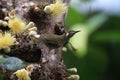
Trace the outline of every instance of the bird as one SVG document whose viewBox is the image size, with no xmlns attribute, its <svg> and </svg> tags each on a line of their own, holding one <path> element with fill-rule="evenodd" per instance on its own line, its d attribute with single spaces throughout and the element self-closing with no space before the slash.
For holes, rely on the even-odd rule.
<svg viewBox="0 0 120 80">
<path fill-rule="evenodd" d="M 63 35 L 57 35 L 52 33 L 50 34 L 45 34 L 41 35 L 40 39 L 41 37 L 40 41 L 44 41 L 43 42 L 48 48 L 53 49 L 65 46 L 69 41 L 69 39 L 73 36 L 78 32 L 79 32 L 81 31 L 77 31 L 71 30 L 67 32 L 62 34 Z"/>
</svg>

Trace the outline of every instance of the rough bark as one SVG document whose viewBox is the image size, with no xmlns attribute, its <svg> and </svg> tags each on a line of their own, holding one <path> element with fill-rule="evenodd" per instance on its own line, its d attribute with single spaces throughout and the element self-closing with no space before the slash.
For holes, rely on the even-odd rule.
<svg viewBox="0 0 120 80">
<path fill-rule="evenodd" d="M 9 11 L 11 9 L 17 9 L 17 16 L 21 17 L 27 23 L 31 21 L 35 23 L 35 25 L 38 29 L 37 32 L 41 35 L 41 39 L 38 44 L 33 44 L 31 41 L 31 40 L 27 35 L 23 34 L 22 35 L 18 37 L 16 36 L 18 42 L 20 42 L 20 45 L 18 46 L 14 46 L 11 48 L 11 52 L 8 54 L 6 55 L 17 57 L 27 62 L 29 62 L 29 64 L 31 64 L 35 67 L 32 73 L 31 74 L 31 80 L 67 80 L 68 74 L 66 66 L 63 64 L 62 51 L 63 46 L 67 43 L 69 39 L 65 38 L 66 39 L 62 39 L 62 42 L 58 41 L 58 44 L 57 42 L 52 44 L 53 43 L 49 42 L 50 43 L 46 45 L 46 42 L 42 41 L 46 38 L 47 34 L 48 36 L 52 36 L 48 34 L 50 34 L 57 35 L 58 37 L 63 35 L 67 33 L 67 30 L 64 29 L 65 23 L 64 25 L 66 16 L 67 13 L 64 14 L 59 21 L 56 20 L 50 16 L 46 14 L 43 10 L 46 5 L 50 4 L 55 2 L 55 0 L 0 0 L 0 19 L 2 19 L 3 20 L 6 15 L 2 10 L 4 8 L 5 8 Z M 37 10 L 31 8 L 26 12 L 20 7 L 24 4 L 23 3 L 31 2 L 30 1 L 34 2 L 39 8 L 39 10 Z M 16 76 L 11 78 L 11 77 L 15 71 L 6 70 L 4 73 L 4 80 L 17 80 Z M 67 3 L 67 6 L 69 6 L 69 0 L 63 0 L 64 3 Z M 3 30 L 7 30 L 10 28 L 2 28 L 2 26 L 0 26 L 1 29 Z M 7 3 L 11 3 L 13 5 L 8 5 Z M 52 42 L 56 42 L 54 40 L 54 38 Z M 55 44 L 57 45 L 53 45 L 53 44 Z M 55 46 L 58 45 L 57 47 Z M 55 39 L 57 39 L 56 37 Z M 56 47 L 53 47 L 54 46 Z M 2 50 L 1 51 L 2 53 Z M 3 53 L 4 55 L 4 52 Z"/>
</svg>

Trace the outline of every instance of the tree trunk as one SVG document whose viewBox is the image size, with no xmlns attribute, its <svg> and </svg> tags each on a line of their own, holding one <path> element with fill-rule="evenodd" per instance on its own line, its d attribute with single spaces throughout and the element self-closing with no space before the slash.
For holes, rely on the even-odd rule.
<svg viewBox="0 0 120 80">
<path fill-rule="evenodd" d="M 34 68 L 30 76 L 31 80 L 67 80 L 68 74 L 66 66 L 63 64 L 62 51 L 63 46 L 70 40 L 67 38 L 63 38 L 62 36 L 65 34 L 66 35 L 68 31 L 64 29 L 64 25 L 68 7 L 69 5 L 69 0 L 63 0 L 63 2 L 67 4 L 67 8 L 64 14 L 58 19 L 52 17 L 44 12 L 44 9 L 47 5 L 55 3 L 55 0 L 0 0 L 0 19 L 3 20 L 5 16 L 8 16 L 8 12 L 13 9 L 16 11 L 16 15 L 26 22 L 27 25 L 30 22 L 34 22 L 34 23 L 38 30 L 37 31 L 38 34 L 40 34 L 41 39 L 37 40 L 37 44 L 33 44 L 27 35 L 23 34 L 19 35 L 21 36 L 16 36 L 16 38 L 20 45 L 16 45 L 11 47 L 11 49 L 10 53 L 6 54 L 5 54 L 3 50 L 3 55 L 7 55 L 17 57 L 29 63 L 29 65 L 33 65 Z M 4 74 L 4 80 L 17 80 L 16 76 L 11 78 L 11 77 L 15 71 L 7 70 L 6 70 Z M 29 3 L 31 5 L 29 9 L 27 10 L 25 10 L 24 5 Z M 51 37 L 52 39 L 50 41 L 44 40 L 48 37 Z M 2 31 L 10 29 L 8 28 L 1 28 Z M 5 9 L 6 9 L 6 11 L 2 10 Z M 54 35 L 56 36 L 54 39 Z M 60 41 L 59 38 L 60 37 L 62 38 L 60 38 Z M 1 25 L 0 27 L 2 27 Z M 35 4 L 32 4 L 33 3 Z"/>
</svg>

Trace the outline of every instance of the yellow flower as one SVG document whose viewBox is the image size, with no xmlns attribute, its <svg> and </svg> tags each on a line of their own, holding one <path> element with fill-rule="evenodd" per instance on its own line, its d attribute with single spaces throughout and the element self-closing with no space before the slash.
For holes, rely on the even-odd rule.
<svg viewBox="0 0 120 80">
<path fill-rule="evenodd" d="M 13 19 L 10 19 L 8 23 L 9 28 L 11 28 L 11 30 L 15 33 L 20 33 L 24 31 L 25 30 L 25 26 L 26 26 L 24 22 L 21 20 L 17 18 Z"/>
<path fill-rule="evenodd" d="M 57 1 L 53 4 L 51 4 L 45 7 L 44 10 L 47 14 L 51 14 L 53 17 L 57 17 L 63 15 L 61 14 L 65 13 L 67 7 L 65 3 L 64 3 L 60 0 L 55 0 Z"/>
<path fill-rule="evenodd" d="M 11 35 L 12 34 L 8 32 L 4 32 L 6 33 L 0 36 L 0 49 L 5 48 L 7 48 L 13 45 L 14 45 L 15 38 Z"/>
<path fill-rule="evenodd" d="M 27 70 L 23 69 L 19 70 L 17 70 L 14 74 L 17 76 L 18 80 L 31 80 L 29 76 L 29 74 Z"/>
</svg>

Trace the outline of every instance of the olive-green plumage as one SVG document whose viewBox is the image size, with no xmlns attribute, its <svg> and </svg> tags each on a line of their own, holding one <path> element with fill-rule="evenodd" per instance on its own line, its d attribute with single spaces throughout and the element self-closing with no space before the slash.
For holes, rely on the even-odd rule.
<svg viewBox="0 0 120 80">
<path fill-rule="evenodd" d="M 50 48 L 56 48 L 61 47 L 65 45 L 69 42 L 69 39 L 76 33 L 80 31 L 76 31 L 70 30 L 72 31 L 68 31 L 68 32 L 61 35 L 51 34 L 46 34 L 42 36 L 41 35 L 41 39 L 46 45 L 47 46 Z"/>
</svg>

